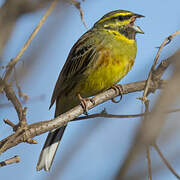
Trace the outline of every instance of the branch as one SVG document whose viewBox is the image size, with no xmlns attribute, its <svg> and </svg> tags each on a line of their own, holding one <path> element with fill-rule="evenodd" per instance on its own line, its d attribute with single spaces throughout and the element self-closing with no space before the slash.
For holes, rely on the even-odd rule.
<svg viewBox="0 0 180 180">
<path fill-rule="evenodd" d="M 146 147 L 146 157 L 148 165 L 148 180 L 152 180 L 152 173 L 151 162 L 150 151 L 150 147 L 148 147 L 150 146 Z"/>
<path fill-rule="evenodd" d="M 79 10 L 80 14 L 81 20 L 87 30 L 88 30 L 88 28 L 85 22 L 84 17 L 84 13 L 82 9 L 81 10 L 81 6 L 80 2 L 79 2 L 75 0 L 68 0 L 69 2 L 70 3 L 71 3 Z"/>
<path fill-rule="evenodd" d="M 167 167 L 177 179 L 180 179 L 180 177 L 177 173 L 171 166 L 167 160 L 162 153 L 157 144 L 153 144 L 154 147 L 157 152 Z"/>
<path fill-rule="evenodd" d="M 89 115 L 76 118 L 73 120 L 71 121 L 76 121 L 88 119 L 98 118 L 102 117 L 107 118 L 115 118 L 119 119 L 122 118 L 120 119 L 125 118 L 134 118 L 141 117 L 147 115 L 148 115 L 152 112 L 145 113 L 133 114 L 123 115 L 119 115 L 111 114 L 104 112 L 104 109 L 101 113 L 97 113 Z M 178 108 L 176 109 L 170 110 L 163 112 L 166 113 L 173 113 L 180 112 L 180 109 Z"/>
<path fill-rule="evenodd" d="M 42 134 L 46 132 L 57 128 L 62 127 L 68 123 L 70 121 L 83 114 L 83 109 L 81 105 L 80 105 L 61 115 L 54 119 L 48 121 L 44 121 L 36 123 L 30 125 L 26 125 L 23 129 L 19 128 L 14 134 L 8 137 L 4 140 L 0 141 L 0 153 L 1 153 L 12 147 L 13 147 L 20 143 L 25 142 L 29 139 Z M 87 102 L 87 109 L 91 109 L 98 105 L 119 95 L 114 89 L 110 89 L 100 94 L 99 94 L 92 98 L 94 102 L 93 104 L 89 99 Z M 146 81 L 139 81 L 141 82 L 136 82 L 128 84 L 120 85 L 123 89 L 122 94 L 126 94 L 134 92 L 141 91 L 144 89 Z M 156 86 L 155 88 L 154 83 L 151 83 L 150 90 L 152 90 L 153 93 L 157 87 Z M 164 84 L 164 81 L 160 81 L 158 87 L 158 88 L 162 88 Z M 11 141 L 7 142 L 10 137 Z"/>
<path fill-rule="evenodd" d="M 13 69 L 21 57 L 29 46 L 32 41 L 37 34 L 44 23 L 49 15 L 51 14 L 53 10 L 56 6 L 58 2 L 58 0 L 54 0 L 51 4 L 50 6 L 42 18 L 39 23 L 34 30 L 26 42 L 23 47 L 19 52 L 15 58 L 14 58 L 8 63 L 6 71 L 4 78 L 4 81 L 8 81 L 9 77 L 12 72 Z M 2 89 L 4 88 L 2 87 L 1 87 Z"/>
<path fill-rule="evenodd" d="M 2 83 L 4 87 L 4 90 L 8 99 L 9 100 L 10 100 L 15 108 L 16 112 L 17 112 L 20 123 L 22 122 L 23 123 L 27 122 L 26 121 L 25 117 L 24 119 L 23 116 L 23 112 L 25 112 L 25 109 L 23 110 L 22 106 L 15 93 L 10 84 L 6 83 L 3 79 L 0 78 L 1 85 Z"/>
<path fill-rule="evenodd" d="M 20 162 L 20 157 L 19 156 L 15 156 L 11 158 L 4 161 L 0 162 L 0 167 L 1 167 L 11 164 Z"/>
<path fill-rule="evenodd" d="M 161 52 L 164 47 L 165 46 L 170 43 L 172 39 L 176 36 L 180 34 L 180 30 L 177 31 L 166 38 L 161 45 L 158 51 L 154 60 L 154 62 L 149 73 L 146 85 L 144 90 L 143 97 L 143 101 L 146 101 L 148 93 L 150 82 L 152 79 L 153 73 L 155 69 L 157 63 Z"/>
</svg>

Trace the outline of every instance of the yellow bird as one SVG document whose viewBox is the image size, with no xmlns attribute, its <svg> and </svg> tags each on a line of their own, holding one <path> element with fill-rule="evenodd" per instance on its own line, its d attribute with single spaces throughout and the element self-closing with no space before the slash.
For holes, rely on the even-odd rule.
<svg viewBox="0 0 180 180">
<path fill-rule="evenodd" d="M 78 105 L 80 101 L 84 102 L 81 96 L 84 98 L 90 97 L 111 87 L 121 80 L 129 71 L 133 66 L 137 51 L 137 47 L 135 37 L 137 33 L 144 33 L 139 27 L 134 24 L 135 20 L 144 16 L 129 11 L 121 10 L 117 10 L 108 13 L 105 15 L 89 30 L 74 44 L 64 65 L 55 86 L 51 101 L 50 107 L 56 102 L 55 118 L 56 117 L 65 112 Z M 50 170 L 54 157 L 66 126 L 54 130 L 49 133 L 43 148 L 41 152 L 37 166 L 37 170 L 44 169 L 46 171 Z"/>
</svg>

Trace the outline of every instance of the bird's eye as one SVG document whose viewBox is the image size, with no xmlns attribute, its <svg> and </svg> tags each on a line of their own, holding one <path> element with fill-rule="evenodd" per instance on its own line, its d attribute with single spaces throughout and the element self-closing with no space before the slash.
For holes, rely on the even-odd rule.
<svg viewBox="0 0 180 180">
<path fill-rule="evenodd" d="M 118 16 L 118 20 L 121 21 L 125 20 L 124 19 L 124 17 L 122 16 Z"/>
<path fill-rule="evenodd" d="M 119 22 L 120 21 L 129 20 L 132 16 L 133 15 L 129 15 L 121 16 L 123 15 L 119 16 L 118 17 Z"/>
</svg>

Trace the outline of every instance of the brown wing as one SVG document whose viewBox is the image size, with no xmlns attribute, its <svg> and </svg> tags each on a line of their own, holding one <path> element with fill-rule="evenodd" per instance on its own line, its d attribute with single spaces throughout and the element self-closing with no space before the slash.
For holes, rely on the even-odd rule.
<svg viewBox="0 0 180 180">
<path fill-rule="evenodd" d="M 70 86 L 69 82 L 74 82 L 78 75 L 82 74 L 82 73 L 88 66 L 88 65 L 93 58 L 92 57 L 96 55 L 96 50 L 94 45 L 93 47 L 93 42 L 91 38 L 91 37 L 93 33 L 92 31 L 88 31 L 78 40 L 72 48 L 66 61 L 59 76 L 55 86 L 51 100 L 51 102 L 50 109 L 53 104 L 54 104 L 55 100 L 59 97 L 62 92 L 68 88 L 67 86 Z"/>
</svg>

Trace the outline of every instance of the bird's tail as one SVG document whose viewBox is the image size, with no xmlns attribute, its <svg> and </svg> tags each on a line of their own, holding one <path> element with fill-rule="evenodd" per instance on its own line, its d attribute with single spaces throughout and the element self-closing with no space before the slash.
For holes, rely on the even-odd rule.
<svg viewBox="0 0 180 180">
<path fill-rule="evenodd" d="M 50 169 L 54 158 L 58 147 L 60 143 L 61 139 L 66 128 L 66 126 L 59 128 L 54 130 L 50 132 L 49 133 L 47 137 L 44 145 L 40 154 L 40 156 L 36 167 L 37 171 L 44 169 L 45 171 L 49 171 Z M 70 109 L 79 104 L 79 101 L 77 100 L 73 101 L 71 98 L 69 101 L 65 95 L 64 99 L 62 95 L 61 98 L 60 98 L 56 100 L 56 104 L 55 117 L 59 116 L 61 114 L 66 112 Z M 68 101 L 72 103 L 67 103 Z"/>
<path fill-rule="evenodd" d="M 49 132 L 42 150 L 37 164 L 36 169 L 38 171 L 44 168 L 45 171 L 49 171 L 50 169 L 55 155 L 61 139 L 65 130 L 66 126 L 62 127 L 53 131 Z"/>
</svg>

